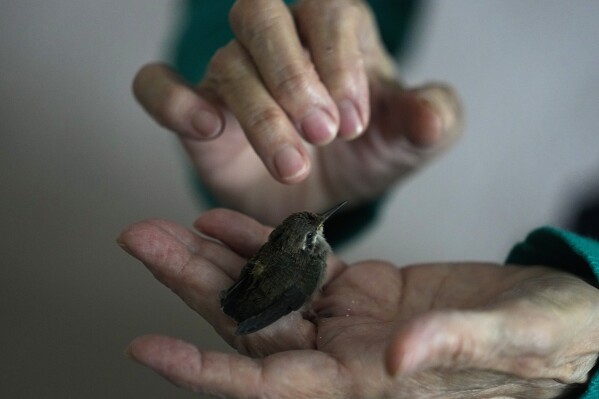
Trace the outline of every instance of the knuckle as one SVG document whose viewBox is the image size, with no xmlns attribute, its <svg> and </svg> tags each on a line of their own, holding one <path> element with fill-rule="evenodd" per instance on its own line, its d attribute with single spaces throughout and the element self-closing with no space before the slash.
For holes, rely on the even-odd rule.
<svg viewBox="0 0 599 399">
<path fill-rule="evenodd" d="M 349 97 L 355 97 L 358 93 L 365 88 L 360 87 L 361 83 L 359 77 L 363 70 L 361 59 L 360 57 L 351 65 L 344 63 L 334 63 L 327 72 L 329 84 L 329 89 L 334 97 L 338 98 Z"/>
<path fill-rule="evenodd" d="M 266 32 L 281 22 L 282 15 L 274 10 L 273 2 L 270 0 L 238 0 L 233 6 L 229 13 L 229 20 L 231 27 L 239 39 L 245 43 L 251 43 L 264 38 Z"/>
<path fill-rule="evenodd" d="M 245 122 L 245 128 L 250 132 L 257 134 L 272 131 L 282 131 L 285 118 L 286 118 L 282 110 L 277 107 L 272 106 L 269 106 L 258 109 L 248 109 L 247 116 Z"/>
<path fill-rule="evenodd" d="M 296 15 L 302 19 L 306 18 L 310 19 L 315 16 L 320 17 L 324 16 L 326 18 L 335 21 L 342 21 L 348 18 L 353 18 L 362 17 L 366 14 L 367 9 L 363 1 L 357 0 L 330 0 L 326 1 L 318 0 L 303 0 L 298 3 L 296 7 Z"/>
<path fill-rule="evenodd" d="M 276 78 L 271 89 L 274 97 L 278 100 L 284 97 L 305 92 L 307 88 L 311 83 L 310 72 L 313 71 L 313 66 L 307 64 L 302 62 L 294 62 L 281 66 L 276 72 Z"/>
<path fill-rule="evenodd" d="M 208 74 L 215 75 L 217 76 L 228 70 L 232 67 L 237 64 L 236 60 L 239 55 L 239 52 L 237 48 L 236 42 L 232 41 L 227 45 L 217 50 L 212 57 L 209 63 L 208 68 Z"/>
<path fill-rule="evenodd" d="M 214 82 L 218 86 L 225 86 L 239 78 L 246 75 L 248 66 L 247 56 L 243 51 L 237 41 L 232 41 L 227 45 L 217 50 L 209 62 L 206 75 L 204 81 Z"/>
</svg>

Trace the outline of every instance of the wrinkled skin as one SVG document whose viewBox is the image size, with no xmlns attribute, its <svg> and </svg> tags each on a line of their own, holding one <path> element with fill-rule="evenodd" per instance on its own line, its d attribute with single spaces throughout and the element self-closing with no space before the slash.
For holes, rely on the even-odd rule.
<svg viewBox="0 0 599 399">
<path fill-rule="evenodd" d="M 119 242 L 128 252 L 142 261 L 154 275 L 211 324 L 222 337 L 241 354 L 229 354 L 204 351 L 174 338 L 153 335 L 136 338 L 127 349 L 130 357 L 184 388 L 221 397 L 248 398 L 554 398 L 573 384 L 583 383 L 596 360 L 599 343 L 599 295 L 596 289 L 574 276 L 544 267 L 521 267 L 479 263 L 444 263 L 413 265 L 402 268 L 380 261 L 367 261 L 349 265 L 334 256 L 330 259 L 325 289 L 312 305 L 320 317 L 311 322 L 296 311 L 261 331 L 244 337 L 233 336 L 236 324 L 219 310 L 218 293 L 234 281 L 246 260 L 265 240 L 270 230 L 249 217 L 229 210 L 217 209 L 204 214 L 195 224 L 201 235 L 167 221 L 151 220 L 131 225 L 120 235 Z"/>
<path fill-rule="evenodd" d="M 143 336 L 131 342 L 128 355 L 177 384 L 195 391 L 235 398 L 553 398 L 572 384 L 583 382 L 596 359 L 599 299 L 596 289 L 575 277 L 543 267 L 523 268 L 474 263 L 430 264 L 400 268 L 379 260 L 347 265 L 335 257 L 330 258 L 326 288 L 312 306 L 322 316 L 310 322 L 297 312 L 248 337 L 234 337 L 235 323 L 219 310 L 218 292 L 233 283 L 245 261 L 266 239 L 269 229 L 256 221 L 273 225 L 292 212 L 309 209 L 317 212 L 345 199 L 353 206 L 381 195 L 395 183 L 448 148 L 462 132 L 462 112 L 454 91 L 446 85 L 433 83 L 407 89 L 398 78 L 392 60 L 381 45 L 372 15 L 366 5 L 356 0 L 302 0 L 291 11 L 279 0 L 238 0 L 229 17 L 236 38 L 216 53 L 200 85 L 191 87 L 164 64 L 150 64 L 139 71 L 133 85 L 134 93 L 147 112 L 158 122 L 179 136 L 202 180 L 222 203 L 253 217 L 219 209 L 207 213 L 195 223 L 202 236 L 169 222 L 156 220 L 133 224 L 121 234 L 118 242 L 214 327 L 240 354 L 208 353 L 177 339 L 160 336 Z"/>
<path fill-rule="evenodd" d="M 301 0 L 291 11 L 281 0 L 239 0 L 230 12 L 230 23 L 236 38 L 215 54 L 202 81 L 196 86 L 189 86 L 169 67 L 161 63 L 149 64 L 140 70 L 133 83 L 133 90 L 139 102 L 156 121 L 178 135 L 203 182 L 223 205 L 249 215 L 266 224 L 275 225 L 290 213 L 305 210 L 322 211 L 343 200 L 350 200 L 347 209 L 379 196 L 391 188 L 393 184 L 449 147 L 462 133 L 461 108 L 453 90 L 445 84 L 431 83 L 415 88 L 406 88 L 398 78 L 393 61 L 380 42 L 375 21 L 367 5 L 360 1 L 340 0 Z"/>
</svg>

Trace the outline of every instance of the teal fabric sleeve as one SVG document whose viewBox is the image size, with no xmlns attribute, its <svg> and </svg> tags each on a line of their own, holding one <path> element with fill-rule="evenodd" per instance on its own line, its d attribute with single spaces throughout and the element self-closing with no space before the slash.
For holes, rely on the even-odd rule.
<svg viewBox="0 0 599 399">
<path fill-rule="evenodd" d="M 234 37 L 228 22 L 228 14 L 235 0 L 186 0 L 180 10 L 180 28 L 176 35 L 171 57 L 178 72 L 190 82 L 195 83 L 199 82 L 202 77 L 211 58 L 217 49 L 227 44 Z M 400 61 L 409 54 L 410 48 L 413 42 L 412 37 L 413 29 L 422 8 L 423 0 L 370 0 L 369 3 L 376 17 L 382 39 L 387 49 L 397 57 Z M 294 1 L 286 0 L 289 5 Z"/>
<path fill-rule="evenodd" d="M 224 46 L 234 37 L 228 23 L 228 13 L 235 0 L 208 1 L 204 0 L 187 0 L 181 10 L 181 27 L 178 33 L 171 59 L 173 59 L 175 68 L 189 83 L 199 83 L 212 56 L 219 48 Z M 376 17 L 383 42 L 390 52 L 400 59 L 408 53 L 411 40 L 410 34 L 421 7 L 422 0 L 370 0 L 370 5 Z M 338 249 L 352 238 L 362 232 L 376 220 L 385 196 L 337 214 L 327 220 L 327 240 L 334 249 Z M 193 172 L 194 184 L 201 199 L 210 207 L 220 206 L 218 201 Z M 285 3 L 292 4 L 292 0 Z"/>
<path fill-rule="evenodd" d="M 599 284 L 599 242 L 555 227 L 542 227 L 530 233 L 524 241 L 514 246 L 507 259 L 507 263 L 525 265 L 542 265 L 551 266 L 579 276 L 597 288 Z M 581 388 L 579 395 L 568 397 L 577 397 L 583 399 L 599 399 L 599 373 L 596 366 L 588 386 Z"/>
</svg>

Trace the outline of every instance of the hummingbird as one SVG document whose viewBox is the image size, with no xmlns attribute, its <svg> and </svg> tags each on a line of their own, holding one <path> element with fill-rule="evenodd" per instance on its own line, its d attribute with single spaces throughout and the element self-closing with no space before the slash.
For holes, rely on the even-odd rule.
<svg viewBox="0 0 599 399">
<path fill-rule="evenodd" d="M 291 214 L 271 232 L 266 243 L 250 258 L 241 271 L 239 279 L 229 288 L 220 293 L 221 310 L 239 323 L 235 335 L 246 335 L 257 331 L 273 323 L 285 315 L 302 307 L 322 285 L 326 271 L 326 261 L 331 249 L 324 236 L 323 229 L 324 222 L 347 202 L 347 200 L 320 214 L 306 211 Z"/>
</svg>

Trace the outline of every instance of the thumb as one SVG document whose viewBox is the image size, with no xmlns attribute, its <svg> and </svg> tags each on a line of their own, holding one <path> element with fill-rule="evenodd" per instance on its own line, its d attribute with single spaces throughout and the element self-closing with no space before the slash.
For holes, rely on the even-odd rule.
<svg viewBox="0 0 599 399">
<path fill-rule="evenodd" d="M 431 83 L 413 89 L 407 90 L 397 83 L 388 83 L 377 88 L 382 92 L 378 97 L 381 102 L 380 106 L 373 108 L 373 121 L 384 135 L 386 140 L 392 147 L 401 146 L 399 153 L 408 152 L 417 157 L 417 164 L 443 152 L 455 142 L 462 134 L 464 124 L 462 106 L 454 90 L 445 84 Z"/>
<path fill-rule="evenodd" d="M 550 318 L 538 313 L 523 315 L 507 314 L 503 309 L 494 311 L 466 311 L 432 312 L 413 321 L 398 331 L 387 350 L 387 369 L 391 375 L 411 373 L 428 369 L 439 368 L 458 370 L 469 369 L 492 370 L 511 374 L 526 378 L 537 378 L 549 372 L 556 371 L 552 363 L 556 345 L 556 329 Z M 556 374 L 557 379 L 562 376 Z"/>
<path fill-rule="evenodd" d="M 485 336 L 496 330 L 495 321 L 490 317 L 472 312 L 459 312 L 433 312 L 418 318 L 399 330 L 392 341 L 387 351 L 387 369 L 391 375 L 400 374 L 406 374 L 431 368 L 462 367 L 474 361 L 479 352 L 483 351 L 493 341 L 493 337 Z"/>
</svg>

